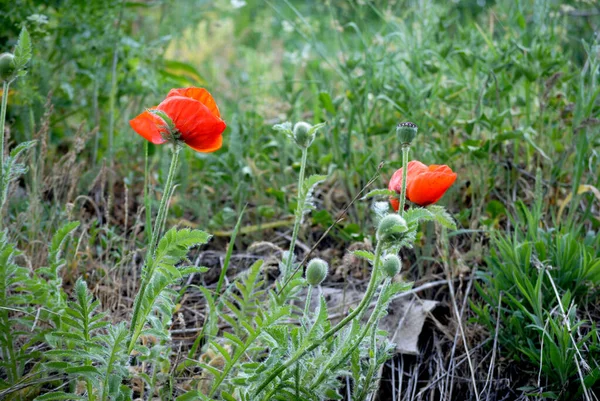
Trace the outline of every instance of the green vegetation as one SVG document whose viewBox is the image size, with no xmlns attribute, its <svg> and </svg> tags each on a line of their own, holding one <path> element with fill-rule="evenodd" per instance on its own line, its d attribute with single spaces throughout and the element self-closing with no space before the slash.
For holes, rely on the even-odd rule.
<svg viewBox="0 0 600 401">
<path fill-rule="evenodd" d="M 377 393 L 381 399 L 597 399 L 600 382 L 600 156 L 600 8 L 594 1 L 362 1 L 233 0 L 83 1 L 0 0 L 0 78 L 3 84 L 0 123 L 0 398 L 14 400 L 102 399 L 229 400 L 369 400 Z M 212 94 L 226 123 L 221 150 L 200 154 L 180 144 L 151 145 L 131 129 L 129 120 L 163 100 L 171 88 L 204 87 Z M 449 165 L 458 178 L 438 204 L 420 207 L 385 189 L 393 173 L 411 158 L 427 165 Z M 419 339 L 420 356 L 397 355 L 385 316 L 419 302 L 417 298 L 439 302 Z M 408 120 L 420 127 L 409 149 L 402 144 L 414 133 L 395 129 Z M 179 134 L 170 116 L 156 111 L 172 138 Z M 401 212 L 393 215 L 387 197 L 398 197 Z M 307 281 L 303 272 L 311 260 L 316 270 Z"/>
</svg>

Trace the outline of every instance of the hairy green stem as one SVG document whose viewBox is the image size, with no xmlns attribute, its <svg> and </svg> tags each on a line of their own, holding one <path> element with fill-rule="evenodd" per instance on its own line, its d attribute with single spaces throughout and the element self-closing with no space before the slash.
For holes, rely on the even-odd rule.
<svg viewBox="0 0 600 401">
<path fill-rule="evenodd" d="M 298 183 L 298 202 L 296 210 L 295 222 L 292 235 L 288 252 L 288 256 L 286 264 L 286 276 L 291 271 L 294 255 L 294 250 L 303 214 L 305 196 L 303 188 L 308 152 L 308 148 L 302 148 L 302 157 Z"/>
<path fill-rule="evenodd" d="M 404 214 L 405 201 L 406 197 L 407 177 L 407 170 L 410 147 L 410 144 L 402 144 L 402 166 L 403 170 L 402 175 L 402 181 L 400 199 L 400 204 L 398 212 L 401 216 Z"/>
<path fill-rule="evenodd" d="M 10 83 L 9 81 L 3 81 L 3 88 L 1 108 L 0 115 L 0 167 L 4 167 L 4 153 L 5 131 L 5 122 L 7 107 L 8 95 Z"/>
<path fill-rule="evenodd" d="M 382 299 L 383 301 L 383 295 L 391 282 L 391 278 L 386 278 L 383 285 L 374 309 L 363 330 L 350 348 L 342 357 L 337 364 L 333 365 L 335 359 L 335 355 L 331 357 L 329 361 L 321 371 L 320 375 L 312 382 L 310 388 L 316 388 L 321 382 L 325 380 L 328 374 L 337 369 L 339 365 L 349 358 L 351 353 L 357 348 L 371 329 L 375 330 L 378 322 L 377 317 L 379 314 L 380 310 L 383 306 Z"/>
<path fill-rule="evenodd" d="M 2 185 L 0 196 L 0 227 L 2 227 L 2 220 L 4 206 L 9 189 L 3 186 L 8 186 L 8 180 L 4 180 L 4 172 L 5 157 L 4 153 L 5 135 L 5 121 L 7 108 L 8 96 L 10 81 L 4 81 L 3 84 L 2 100 L 0 114 L 0 185 Z M 6 173 L 9 174 L 8 170 Z"/>
<path fill-rule="evenodd" d="M 154 270 L 154 265 L 153 260 L 155 251 L 160 235 L 160 231 L 167 214 L 168 204 L 168 200 L 172 191 L 174 177 L 177 169 L 179 154 L 181 147 L 179 144 L 174 144 L 173 152 L 170 167 L 156 218 L 154 224 L 154 229 L 152 230 L 150 242 L 146 255 L 146 261 L 142 277 L 142 282 L 138 293 L 134 302 L 134 309 L 130 329 L 131 336 L 128 351 L 130 354 L 142 330 L 137 328 L 138 324 L 141 303 L 145 294 L 146 288 L 152 277 Z"/>
<path fill-rule="evenodd" d="M 311 302 L 313 287 L 312 285 L 309 285 L 306 297 L 304 312 L 303 316 L 306 321 L 309 321 L 309 316 L 310 310 L 309 312 Z"/>
<path fill-rule="evenodd" d="M 144 173 L 144 195 L 145 217 L 146 222 L 145 225 L 146 240 L 149 241 L 152 237 L 151 214 L 151 202 L 149 196 L 149 146 L 148 141 L 144 141 L 144 152 L 145 156 L 144 163 L 145 168 Z"/>
<path fill-rule="evenodd" d="M 363 311 L 371 301 L 377 287 L 379 272 L 379 266 L 382 249 L 382 244 L 378 241 L 376 248 L 374 264 L 371 278 L 365 294 L 358 306 L 341 321 L 308 347 L 299 349 L 296 353 L 269 375 L 261 384 L 255 392 L 252 399 L 256 399 L 259 394 L 278 376 L 306 354 L 311 351 L 317 348 L 349 323 Z"/>
</svg>

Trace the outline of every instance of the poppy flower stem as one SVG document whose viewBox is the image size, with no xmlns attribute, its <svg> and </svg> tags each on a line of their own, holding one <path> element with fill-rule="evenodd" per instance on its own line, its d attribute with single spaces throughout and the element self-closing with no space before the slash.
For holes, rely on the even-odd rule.
<svg viewBox="0 0 600 401">
<path fill-rule="evenodd" d="M 410 144 L 402 144 L 402 169 L 403 167 L 402 175 L 402 179 L 401 192 L 399 202 L 400 200 L 400 205 L 398 211 L 399 214 L 402 215 L 404 214 L 404 210 L 406 197 L 407 177 L 408 161 L 410 149 Z"/>
<path fill-rule="evenodd" d="M 145 293 L 146 288 L 153 275 L 155 265 L 153 261 L 155 250 L 167 215 L 168 205 L 168 201 L 172 192 L 174 176 L 177 170 L 179 154 L 182 146 L 178 144 L 174 144 L 173 152 L 170 166 L 158 211 L 151 234 L 150 243 L 146 255 L 146 261 L 142 275 L 142 282 L 139 290 L 134 302 L 134 309 L 130 329 L 131 336 L 128 351 L 131 353 L 140 334 L 143 324 L 138 322 L 140 318 L 140 309 Z"/>
<path fill-rule="evenodd" d="M 370 280 L 366 291 L 359 305 L 342 320 L 316 340 L 309 345 L 302 345 L 287 361 L 283 363 L 268 376 L 260 385 L 251 398 L 256 399 L 261 392 L 277 377 L 283 372 L 295 363 L 302 357 L 318 347 L 356 318 L 357 319 L 361 318 L 368 304 L 369 306 L 380 281 L 380 275 L 379 271 L 381 256 L 383 249 L 383 241 L 378 241 L 375 251 L 375 257 Z M 271 399 L 268 397 L 263 399 L 266 400 Z"/>
<path fill-rule="evenodd" d="M 152 238 L 151 245 L 149 249 L 149 256 L 153 257 L 161 232 L 161 228 L 164 227 L 164 222 L 166 219 L 167 212 L 168 206 L 167 208 L 168 201 L 172 192 L 173 180 L 177 169 L 179 154 L 182 146 L 178 144 L 174 144 L 173 152 L 170 166 L 158 211 L 151 237 Z"/>
<path fill-rule="evenodd" d="M 1 161 L 0 167 L 4 167 L 4 145 L 5 131 L 4 133 L 5 125 L 5 121 L 7 106 L 9 87 L 9 82 L 4 80 L 3 84 L 2 101 L 1 105 L 0 126 L 0 163 Z"/>
<path fill-rule="evenodd" d="M 310 321 L 310 307 L 312 296 L 313 287 L 314 286 L 310 285 L 308 287 L 305 304 L 304 313 L 304 318 L 307 322 Z"/>
<path fill-rule="evenodd" d="M 288 257 L 286 263 L 286 275 L 291 272 L 294 255 L 294 251 L 304 210 L 305 193 L 303 188 L 304 184 L 305 172 L 307 162 L 308 148 L 302 148 L 302 157 L 298 182 L 298 201 L 295 218 L 295 222 L 291 239 L 288 252 Z"/>
</svg>

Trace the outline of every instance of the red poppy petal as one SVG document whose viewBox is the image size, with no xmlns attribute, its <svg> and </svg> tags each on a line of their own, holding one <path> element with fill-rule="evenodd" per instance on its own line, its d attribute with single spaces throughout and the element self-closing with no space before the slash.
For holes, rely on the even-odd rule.
<svg viewBox="0 0 600 401">
<path fill-rule="evenodd" d="M 427 172 L 419 175 L 408 181 L 407 194 L 407 198 L 412 202 L 419 205 L 424 206 L 436 203 L 453 184 L 456 181 L 457 175 L 450 170 L 450 172 Z"/>
<path fill-rule="evenodd" d="M 411 182 L 410 181 L 411 177 L 421 173 L 427 170 L 427 166 L 419 161 L 413 160 L 408 163 L 407 168 L 407 183 Z M 403 168 L 399 168 L 393 175 L 389 182 L 388 189 L 401 193 L 402 179 Z"/>
<path fill-rule="evenodd" d="M 211 95 L 206 89 L 194 87 L 185 88 L 173 89 L 168 93 L 167 97 L 177 96 L 181 96 L 189 98 L 194 99 L 205 105 L 211 112 L 215 117 L 220 118 L 220 113 L 217 105 L 215 101 Z"/>
<path fill-rule="evenodd" d="M 393 210 L 397 212 L 399 208 L 399 202 L 400 204 L 398 197 L 390 196 L 389 199 L 391 205 L 393 209 Z"/>
<path fill-rule="evenodd" d="M 432 165 L 428 166 L 428 168 L 429 171 L 434 172 L 453 173 L 450 167 L 446 165 Z"/>
<path fill-rule="evenodd" d="M 197 145 L 191 141 L 186 143 L 189 147 L 198 152 L 207 153 L 214 152 L 222 147 L 223 139 L 222 135 L 217 135 L 219 136 L 214 137 L 212 141 L 213 142 L 204 140 Z"/>
<path fill-rule="evenodd" d="M 400 193 L 401 190 L 402 178 L 403 169 L 401 168 L 394 173 L 389 182 L 388 187 L 389 190 L 394 191 Z"/>
<path fill-rule="evenodd" d="M 134 130 L 137 133 L 153 144 L 161 144 L 166 142 L 161 133 L 165 131 L 163 127 L 164 123 L 162 119 L 148 111 L 145 111 L 130 121 L 130 125 Z"/>
<path fill-rule="evenodd" d="M 221 119 L 214 116 L 205 105 L 196 100 L 190 98 L 178 96 L 172 96 L 165 99 L 158 107 L 158 109 L 164 111 L 173 121 L 181 135 L 181 139 L 187 144 L 192 144 L 195 148 L 204 149 L 212 149 L 215 145 L 217 136 L 220 136 L 226 127 L 226 124 Z"/>
</svg>

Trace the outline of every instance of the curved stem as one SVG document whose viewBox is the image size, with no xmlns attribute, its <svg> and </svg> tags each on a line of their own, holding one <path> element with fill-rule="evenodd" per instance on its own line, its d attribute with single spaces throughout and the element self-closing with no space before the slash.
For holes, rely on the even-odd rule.
<svg viewBox="0 0 600 401">
<path fill-rule="evenodd" d="M 163 225 L 163 220 L 166 220 L 168 205 L 168 199 L 172 191 L 173 181 L 177 169 L 179 153 L 181 149 L 180 145 L 175 144 L 173 150 L 171 162 L 168 174 L 156 219 L 154 223 L 154 229 L 152 230 L 150 243 L 146 255 L 146 261 L 142 275 L 142 282 L 138 293 L 134 302 L 134 309 L 130 329 L 131 336 L 128 351 L 130 354 L 141 331 L 137 329 L 141 302 L 145 294 L 146 288 L 152 277 L 154 270 L 154 264 L 152 260 L 160 235 L 160 230 Z"/>
<path fill-rule="evenodd" d="M 294 250 L 299 231 L 300 226 L 302 219 L 304 206 L 305 196 L 303 188 L 308 152 L 308 148 L 302 148 L 302 157 L 298 183 L 298 202 L 296 210 L 295 222 L 292 235 L 288 252 L 288 257 L 286 263 L 286 276 L 291 271 L 294 255 Z"/>
<path fill-rule="evenodd" d="M 407 170 L 409 154 L 410 149 L 410 145 L 406 144 L 402 144 L 402 166 L 403 170 L 402 175 L 402 182 L 400 198 L 400 205 L 398 211 L 399 214 L 402 215 L 404 214 L 404 209 L 406 197 L 406 192 Z"/>
<path fill-rule="evenodd" d="M 382 301 L 383 295 L 391 282 L 391 278 L 386 278 L 381 290 L 373 312 L 369 318 L 362 332 L 352 345 L 335 366 L 331 363 L 336 359 L 334 355 L 321 371 L 321 374 L 311 383 L 311 388 L 316 388 L 327 376 L 330 372 L 335 370 L 341 363 L 349 358 L 354 349 L 359 346 L 362 341 L 371 329 L 375 330 L 378 322 L 377 317 L 379 314 L 379 309 L 383 306 Z"/>
<path fill-rule="evenodd" d="M 370 303 L 377 286 L 379 273 L 378 269 L 382 250 L 381 242 L 377 242 L 372 274 L 367 290 L 363 298 L 355 310 L 350 313 L 341 321 L 335 326 L 325 333 L 322 337 L 306 348 L 301 348 L 291 357 L 287 361 L 281 365 L 272 373 L 265 380 L 256 390 L 252 399 L 256 399 L 260 392 L 265 389 L 267 385 L 304 355 L 318 347 L 353 320 L 357 316 L 362 313 L 363 309 Z"/>
</svg>

